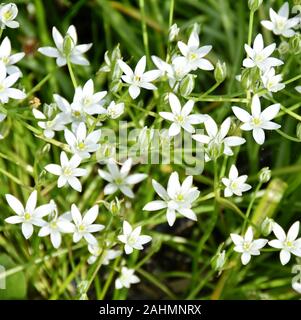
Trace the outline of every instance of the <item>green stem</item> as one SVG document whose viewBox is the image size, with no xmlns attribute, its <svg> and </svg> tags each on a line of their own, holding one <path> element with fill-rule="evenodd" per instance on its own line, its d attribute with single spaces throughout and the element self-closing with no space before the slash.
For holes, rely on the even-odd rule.
<svg viewBox="0 0 301 320">
<path fill-rule="evenodd" d="M 67 64 L 69 72 L 74 88 L 77 88 L 77 82 L 75 76 L 73 72 L 72 66 L 70 60 L 71 59 L 67 59 Z"/>
<path fill-rule="evenodd" d="M 139 0 L 139 4 L 141 13 L 141 19 L 142 29 L 143 41 L 145 49 L 147 60 L 149 63 L 150 61 L 150 55 L 148 37 L 147 28 L 145 12 L 145 0 Z"/>
<path fill-rule="evenodd" d="M 248 44 L 250 47 L 252 39 L 253 26 L 254 16 L 254 12 L 252 9 L 250 12 L 249 21 L 248 36 Z"/>
<path fill-rule="evenodd" d="M 256 198 L 256 196 L 262 185 L 262 182 L 259 182 L 254 192 L 248 207 L 247 210 L 245 217 L 246 217 L 246 218 L 243 225 L 242 231 L 243 235 L 245 233 L 247 224 L 251 211 Z"/>
</svg>

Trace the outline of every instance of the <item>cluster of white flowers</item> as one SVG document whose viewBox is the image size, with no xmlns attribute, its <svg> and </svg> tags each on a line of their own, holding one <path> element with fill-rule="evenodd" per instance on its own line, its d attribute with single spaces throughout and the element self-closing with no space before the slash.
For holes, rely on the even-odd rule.
<svg viewBox="0 0 301 320">
<path fill-rule="evenodd" d="M 301 238 L 296 239 L 299 233 L 300 223 L 298 220 L 290 228 L 287 235 L 280 225 L 275 222 L 273 223 L 273 227 L 272 229 L 277 239 L 269 241 L 266 239 L 258 239 L 254 240 L 253 232 L 252 227 L 249 227 L 247 231 L 243 237 L 237 234 L 231 234 L 231 239 L 235 245 L 234 250 L 239 253 L 241 253 L 241 260 L 244 265 L 248 264 L 250 260 L 252 255 L 260 255 L 260 251 L 267 243 L 272 247 L 280 250 L 280 260 L 282 265 L 286 265 L 290 260 L 292 254 L 298 257 L 301 257 Z"/>
<path fill-rule="evenodd" d="M 171 111 L 159 111 L 159 116 L 172 123 L 167 131 L 169 138 L 179 135 L 182 129 L 198 142 L 204 146 L 205 162 L 216 161 L 221 156 L 231 157 L 235 154 L 232 148 L 242 146 L 247 140 L 241 136 L 241 131 L 251 131 L 256 144 L 262 145 L 265 141 L 265 130 L 277 130 L 282 126 L 272 121 L 278 114 L 281 106 L 277 103 L 269 106 L 262 110 L 262 101 L 285 87 L 281 74 L 276 74 L 277 68 L 285 63 L 271 54 L 276 53 L 276 42 L 265 47 L 262 34 L 256 35 L 252 48 L 250 43 L 244 46 L 247 55 L 242 64 L 243 68 L 242 73 L 238 78 L 243 85 L 247 81 L 247 110 L 241 107 L 231 106 L 235 116 L 242 124 L 236 125 L 237 120 L 227 116 L 219 126 L 211 115 L 192 112 L 195 105 L 194 97 L 189 96 L 194 87 L 194 71 L 201 70 L 209 71 L 214 70 L 214 66 L 206 57 L 212 49 L 211 45 L 200 46 L 198 27 L 194 25 L 187 42 L 178 41 L 173 55 L 167 57 L 165 61 L 153 55 L 152 60 L 157 69 L 146 71 L 147 61 L 146 55 L 140 58 L 134 69 L 124 62 L 122 57 L 116 54 L 114 63 L 116 83 L 111 91 L 118 90 L 126 86 L 131 99 L 137 99 L 143 89 L 155 91 L 158 87 L 152 82 L 167 82 L 169 86 L 167 97 Z M 53 94 L 53 101 L 49 104 L 44 104 L 43 111 L 33 107 L 32 112 L 39 126 L 43 131 L 44 139 L 51 141 L 59 131 L 63 131 L 65 140 L 60 155 L 60 164 L 55 163 L 47 164 L 44 168 L 47 172 L 47 179 L 52 179 L 52 175 L 57 176 L 57 188 L 70 187 L 79 193 L 83 188 L 80 178 L 89 175 L 89 169 L 81 167 L 101 149 L 102 126 L 106 120 L 119 118 L 127 108 L 125 95 L 116 95 L 119 101 L 113 101 L 111 92 L 96 90 L 97 83 L 90 79 L 82 86 L 77 84 L 72 73 L 72 65 L 88 66 L 90 61 L 83 55 L 90 49 L 93 44 L 79 44 L 76 29 L 72 24 L 64 36 L 53 26 L 52 34 L 55 47 L 44 47 L 37 49 L 41 54 L 55 59 L 58 67 L 68 66 L 74 89 L 72 103 L 58 94 Z M 38 193 L 35 189 L 29 197 L 25 206 L 14 196 L 7 194 L 6 199 L 9 205 L 16 215 L 6 218 L 6 222 L 12 224 L 22 224 L 22 233 L 27 240 L 31 237 L 35 227 L 39 227 L 38 237 L 49 236 L 54 247 L 59 248 L 62 242 L 62 234 L 72 234 L 74 244 L 85 239 L 91 254 L 88 260 L 89 265 L 100 259 L 104 265 L 122 255 L 122 251 L 112 247 L 123 245 L 126 255 L 132 254 L 134 250 L 143 250 L 145 245 L 153 240 L 151 236 L 141 234 L 141 225 L 137 223 L 130 224 L 128 217 L 121 220 L 119 233 L 122 224 L 122 233 L 117 234 L 113 240 L 100 242 L 95 235 L 105 229 L 105 225 L 95 222 L 100 219 L 98 204 L 93 205 L 83 216 L 76 205 L 72 204 L 69 211 L 59 216 L 57 206 L 52 199 L 49 203 L 37 207 L 37 197 Z M 174 226 L 177 214 L 197 222 L 197 215 L 193 209 L 200 195 L 198 188 L 193 186 L 193 176 L 186 176 L 181 184 L 179 172 L 170 173 L 166 189 L 156 180 L 152 179 L 152 185 L 160 200 L 154 200 L 144 205 L 143 210 L 148 211 L 164 210 L 169 226 Z M 234 251 L 241 253 L 241 260 L 244 265 L 249 263 L 252 255 L 259 255 L 261 250 L 267 243 L 272 247 L 280 250 L 280 260 L 283 265 L 289 262 L 291 254 L 301 257 L 301 239 L 297 239 L 299 228 L 299 222 L 295 222 L 286 234 L 277 223 L 273 223 L 273 231 L 277 239 L 270 241 L 266 239 L 254 239 L 253 228 L 249 226 L 244 236 L 231 233 L 231 239 L 235 245 Z M 134 186 L 148 178 L 146 173 L 130 173 L 135 161 L 130 157 L 121 163 L 109 156 L 105 163 L 108 170 L 98 169 L 99 177 L 108 182 L 103 190 L 104 197 L 119 192 L 131 199 L 135 198 Z M 11 42 L 6 36 L 0 46 L 0 102 L 5 105 L 10 99 L 23 99 L 27 96 L 22 90 L 12 87 L 22 75 L 21 70 L 14 65 L 24 57 L 23 53 L 11 54 Z M 270 21 L 261 21 L 262 25 L 276 35 L 291 37 L 295 35 L 294 28 L 299 24 L 300 18 L 289 18 L 289 6 L 286 2 L 277 13 L 270 8 Z M 224 197 L 240 196 L 251 189 L 251 185 L 247 184 L 248 175 L 239 175 L 236 165 L 232 164 L 229 170 L 229 177 L 217 177 L 224 186 Z M 14 20 L 19 12 L 15 4 L 0 5 L 0 18 L 1 28 L 15 28 L 20 25 Z M 139 282 L 139 278 L 134 274 L 135 270 L 122 266 L 120 277 L 116 279 L 115 285 L 117 289 Z M 180 29 L 174 24 L 169 31 L 169 42 L 175 41 L 179 36 Z M 107 52 L 105 58 L 106 65 L 102 70 L 107 73 L 113 66 L 112 59 Z M 145 144 L 146 126 L 140 136 L 141 144 Z M 196 126 L 202 124 L 206 133 L 199 133 Z M 225 69 L 225 65 L 218 63 L 219 72 Z M 5 115 L 1 115 L 0 119 L 4 121 Z M 231 126 L 236 127 L 237 131 L 232 130 Z"/>
</svg>

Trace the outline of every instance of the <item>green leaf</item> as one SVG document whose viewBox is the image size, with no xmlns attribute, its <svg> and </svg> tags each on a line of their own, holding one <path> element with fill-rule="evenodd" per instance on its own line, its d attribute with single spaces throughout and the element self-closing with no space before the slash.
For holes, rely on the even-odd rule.
<svg viewBox="0 0 301 320">
<path fill-rule="evenodd" d="M 5 280 L 1 279 L 2 283 L 5 281 L 5 289 L 3 289 L 1 285 L 0 287 L 0 300 L 17 299 L 22 299 L 26 298 L 27 289 L 25 276 L 24 272 L 17 272 L 10 276 L 6 277 L 6 279 Z M 1 277 L 1 273 L 5 271 L 15 267 L 16 265 L 10 257 L 6 254 L 0 254 L 0 275 Z"/>
</svg>

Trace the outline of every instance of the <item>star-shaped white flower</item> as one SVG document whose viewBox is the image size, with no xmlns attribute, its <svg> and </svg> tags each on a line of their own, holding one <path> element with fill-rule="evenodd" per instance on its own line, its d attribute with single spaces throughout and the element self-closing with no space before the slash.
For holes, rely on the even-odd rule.
<svg viewBox="0 0 301 320">
<path fill-rule="evenodd" d="M 19 23 L 16 21 L 14 21 L 18 14 L 18 10 L 17 6 L 13 3 L 8 3 L 10 4 L 1 4 L 0 9 L 0 19 L 1 29 L 3 29 L 6 27 L 13 28 L 17 28 L 19 27 Z"/>
<path fill-rule="evenodd" d="M 91 254 L 91 255 L 88 259 L 88 264 L 92 264 L 96 262 L 97 258 L 100 256 L 102 256 L 102 264 L 104 265 L 108 265 L 110 261 L 116 258 L 122 254 L 122 251 L 120 250 L 109 249 L 105 249 L 98 244 L 100 243 L 95 243 L 97 244 L 90 244 L 88 245 L 88 249 Z M 105 250 L 104 252 L 102 251 Z"/>
<path fill-rule="evenodd" d="M 46 138 L 50 139 L 54 137 L 55 133 L 55 131 L 61 131 L 65 129 L 65 125 L 66 123 L 64 118 L 61 114 L 59 115 L 54 115 L 52 108 L 49 108 L 45 113 L 47 114 L 45 114 L 37 109 L 33 108 L 32 111 L 34 116 L 37 120 L 41 120 L 43 121 L 38 121 L 38 126 L 44 130 L 43 133 Z"/>
<path fill-rule="evenodd" d="M 114 103 L 116 102 L 112 101 L 111 102 L 107 108 L 106 113 L 108 117 L 112 119 L 116 119 L 122 115 L 124 111 L 124 104 L 123 102 L 119 103 Z"/>
<path fill-rule="evenodd" d="M 26 54 L 22 52 L 20 53 L 11 54 L 11 43 L 8 37 L 5 37 L 2 42 L 0 46 L 0 61 L 3 62 L 6 68 L 7 74 L 10 75 L 14 73 L 19 73 L 21 77 L 22 76 L 22 72 L 20 70 L 17 66 L 14 66 L 14 64 L 20 61 L 25 55 Z"/>
<path fill-rule="evenodd" d="M 268 240 L 264 239 L 259 239 L 253 240 L 253 234 L 252 227 L 249 227 L 244 237 L 241 236 L 237 234 L 233 234 L 233 233 L 230 235 L 233 242 L 235 244 L 234 251 L 241 253 L 241 261 L 243 265 L 244 265 L 248 264 L 250 260 L 252 255 L 260 255 L 260 249 L 261 249 L 267 244 Z"/>
<path fill-rule="evenodd" d="M 65 139 L 69 146 L 72 152 L 77 155 L 82 159 L 90 158 L 90 153 L 96 152 L 100 146 L 99 141 L 101 134 L 101 130 L 97 130 L 92 132 L 87 135 L 87 129 L 85 123 L 81 122 L 78 126 L 75 133 L 66 128 L 64 133 Z"/>
<path fill-rule="evenodd" d="M 68 29 L 64 38 L 59 31 L 53 26 L 52 33 L 53 39 L 55 43 L 56 47 L 42 47 L 38 49 L 39 52 L 49 57 L 56 58 L 56 62 L 59 67 L 63 66 L 67 64 L 67 59 L 70 59 L 71 63 L 79 65 L 89 65 L 89 61 L 82 55 L 86 52 L 91 48 L 92 44 L 87 44 L 77 45 L 77 40 L 78 42 L 76 29 L 72 24 Z"/>
<path fill-rule="evenodd" d="M 203 58 L 211 51 L 212 47 L 211 45 L 200 47 L 199 46 L 199 37 L 196 31 L 194 29 L 191 33 L 187 44 L 186 44 L 181 41 L 178 42 L 178 46 L 182 54 L 185 58 L 191 70 L 197 70 L 198 68 L 204 70 L 211 70 L 215 69 L 211 62 Z"/>
<path fill-rule="evenodd" d="M 0 62 L 0 102 L 3 103 L 7 103 L 11 97 L 11 99 L 13 99 L 20 100 L 25 99 L 26 95 L 23 91 L 20 90 L 15 88 L 11 88 L 20 77 L 20 73 L 14 73 L 8 76 L 7 75 L 7 71 L 5 66 L 3 62 Z"/>
<path fill-rule="evenodd" d="M 126 267 L 122 267 L 121 271 L 121 275 L 115 281 L 115 285 L 116 289 L 120 289 L 124 287 L 126 288 L 130 288 L 131 284 L 135 284 L 140 282 L 140 279 L 134 274 L 135 270 L 133 269 L 129 269 Z"/>
<path fill-rule="evenodd" d="M 289 6 L 288 2 L 285 2 L 281 7 L 277 13 L 271 8 L 270 7 L 269 13 L 271 21 L 267 20 L 265 20 L 261 21 L 261 24 L 267 29 L 272 31 L 276 35 L 281 35 L 288 38 L 292 37 L 295 33 L 296 32 L 292 29 L 297 26 L 299 22 L 299 18 L 297 17 L 296 17 L 289 19 Z"/>
<path fill-rule="evenodd" d="M 287 234 L 284 231 L 280 225 L 276 223 L 273 224 L 273 232 L 277 238 L 277 239 L 269 241 L 269 245 L 274 248 L 280 249 L 280 260 L 283 265 L 287 264 L 290 260 L 292 254 L 301 257 L 301 238 L 297 239 L 299 231 L 300 225 L 300 221 L 296 221 L 290 228 Z"/>
<path fill-rule="evenodd" d="M 140 87 L 149 90 L 155 90 L 158 88 L 150 82 L 155 81 L 162 73 L 158 70 L 153 70 L 145 72 L 146 64 L 146 56 L 143 56 L 138 62 L 135 68 L 134 72 L 125 62 L 120 59 L 119 58 L 118 63 L 124 74 L 121 78 L 124 82 L 129 84 L 129 93 L 132 99 L 136 99 L 140 93 Z"/>
<path fill-rule="evenodd" d="M 189 64 L 187 64 L 187 62 L 186 58 L 182 56 L 178 56 L 173 58 L 171 64 L 169 64 L 164 61 L 158 57 L 152 55 L 152 59 L 154 63 L 160 72 L 161 77 L 162 76 L 167 76 L 167 77 L 169 81 L 169 85 L 171 89 L 176 92 L 178 89 L 179 84 L 183 79 L 191 70 Z"/>
<path fill-rule="evenodd" d="M 104 108 L 103 107 L 104 102 L 103 98 L 107 95 L 107 91 L 94 92 L 94 86 L 93 79 L 92 81 L 91 79 L 87 81 L 83 87 L 78 87 L 76 88 L 71 108 L 75 110 L 82 110 L 89 115 L 99 114 L 103 114 L 106 113 L 106 109 Z"/>
<path fill-rule="evenodd" d="M 82 192 L 82 187 L 80 182 L 77 177 L 84 176 L 88 173 L 86 169 L 78 168 L 81 162 L 81 158 L 77 155 L 73 155 L 71 159 L 69 160 L 65 152 L 63 150 L 60 155 L 60 159 L 61 165 L 53 164 L 45 165 L 45 169 L 49 172 L 55 175 L 59 176 L 57 185 L 59 189 L 60 188 L 66 185 L 70 185 L 75 191 Z"/>
<path fill-rule="evenodd" d="M 104 225 L 100 224 L 93 224 L 96 219 L 98 215 L 99 208 L 97 204 L 91 208 L 87 211 L 83 217 L 82 216 L 79 210 L 75 204 L 72 204 L 71 209 L 71 213 L 73 221 L 75 225 L 75 228 L 73 236 L 73 241 L 76 243 L 80 241 L 83 237 L 89 244 L 95 245 L 97 244 L 97 240 L 94 235 L 91 234 L 97 232 L 98 232 L 104 229 Z"/>
<path fill-rule="evenodd" d="M 192 135 L 192 138 L 201 143 L 206 144 L 205 155 L 205 161 L 209 161 L 212 160 L 213 149 L 217 149 L 221 150 L 223 154 L 229 156 L 233 155 L 232 147 L 241 145 L 245 143 L 246 139 L 236 136 L 232 136 L 226 137 L 230 129 L 231 123 L 231 118 L 229 117 L 224 120 L 219 129 L 215 121 L 208 115 L 204 123 L 207 135 L 202 134 L 198 134 Z"/>
<path fill-rule="evenodd" d="M 277 92 L 285 88 L 285 84 L 281 83 L 282 79 L 282 75 L 281 74 L 275 75 L 275 69 L 273 68 L 271 68 L 265 72 L 261 75 L 261 79 L 264 86 L 269 92 Z"/>
<path fill-rule="evenodd" d="M 230 197 L 234 194 L 238 196 L 242 196 L 242 193 L 247 191 L 251 189 L 250 185 L 245 183 L 248 177 L 247 175 L 238 176 L 238 171 L 235 165 L 232 165 L 229 172 L 229 178 L 222 178 L 222 181 L 225 186 L 224 195 L 226 197 Z"/>
<path fill-rule="evenodd" d="M 244 123 L 240 128 L 245 131 L 252 131 L 253 137 L 256 142 L 261 145 L 265 142 L 265 134 L 264 130 L 276 130 L 280 128 L 280 125 L 271 121 L 278 113 L 280 108 L 280 104 L 273 104 L 268 107 L 263 111 L 261 111 L 261 105 L 259 97 L 256 95 L 254 95 L 252 100 L 251 107 L 251 115 L 245 110 L 236 106 L 232 107 L 233 112 L 238 119 Z"/>
<path fill-rule="evenodd" d="M 253 44 L 253 48 L 246 44 L 244 45 L 246 53 L 247 51 L 248 57 L 243 60 L 243 66 L 247 68 L 249 68 L 258 67 L 261 71 L 265 71 L 270 68 L 273 67 L 278 66 L 284 64 L 282 63 L 284 62 L 279 59 L 270 56 L 275 50 L 276 49 L 276 45 L 275 43 L 271 44 L 264 48 L 264 44 L 262 34 L 258 34 L 255 39 Z"/>
<path fill-rule="evenodd" d="M 58 216 L 57 206 L 56 205 L 53 199 L 50 203 L 51 207 L 52 205 L 51 214 L 53 215 L 50 221 L 46 222 L 45 226 L 43 226 L 40 230 L 38 234 L 39 237 L 44 237 L 50 235 L 50 239 L 54 247 L 55 248 L 59 248 L 61 244 L 62 238 L 61 233 L 73 233 L 75 228 L 74 224 L 73 224 L 62 215 L 63 216 Z"/>
<path fill-rule="evenodd" d="M 15 197 L 9 194 L 6 194 L 6 200 L 11 208 L 17 214 L 5 219 L 5 222 L 12 224 L 17 224 L 22 223 L 22 232 L 25 238 L 28 239 L 32 236 L 34 230 L 33 226 L 37 226 L 41 227 L 46 225 L 46 221 L 42 219 L 42 218 L 50 213 L 53 207 L 49 204 L 42 205 L 36 208 L 37 200 L 37 192 L 38 191 L 34 190 L 29 197 L 26 203 L 25 209 L 19 200 Z"/>
<path fill-rule="evenodd" d="M 125 161 L 120 170 L 114 159 L 110 159 L 107 164 L 107 169 L 108 167 L 109 172 L 99 169 L 98 172 L 100 176 L 105 180 L 109 182 L 104 189 L 104 195 L 112 194 L 119 190 L 125 195 L 131 198 L 134 198 L 134 194 L 132 190 L 131 191 L 131 186 L 137 184 L 143 180 L 148 176 L 145 174 L 135 174 L 129 175 L 132 165 L 132 159 L 130 158 Z"/>
<path fill-rule="evenodd" d="M 153 238 L 147 235 L 141 235 L 141 226 L 139 226 L 134 229 L 132 227 L 127 221 L 123 221 L 123 234 L 119 235 L 118 237 L 119 241 L 120 241 L 125 244 L 124 249 L 126 254 L 131 254 L 133 251 L 133 249 L 139 250 L 143 250 L 143 245 L 151 241 L 152 239 Z"/>
<path fill-rule="evenodd" d="M 169 136 L 175 136 L 179 134 L 182 127 L 186 131 L 190 133 L 194 133 L 196 131 L 192 125 L 203 123 L 207 119 L 207 115 L 195 114 L 190 114 L 192 110 L 194 105 L 194 101 L 190 100 L 186 102 L 182 109 L 182 107 L 179 100 L 175 94 L 171 93 L 169 95 L 169 102 L 172 112 L 159 112 L 160 116 L 169 121 L 173 122 L 169 129 Z"/>
<path fill-rule="evenodd" d="M 197 217 L 191 208 L 194 201 L 198 198 L 200 193 L 196 187 L 192 187 L 193 181 L 192 176 L 188 176 L 181 185 L 179 181 L 179 176 L 177 172 L 173 172 L 170 177 L 168 181 L 167 190 L 160 184 L 156 181 L 152 179 L 152 185 L 156 192 L 162 200 L 156 200 L 150 202 L 144 206 L 143 210 L 150 211 L 155 211 L 167 208 L 166 216 L 169 225 L 172 226 L 176 219 L 176 214 L 177 212 L 187 218 L 196 221 Z"/>
</svg>

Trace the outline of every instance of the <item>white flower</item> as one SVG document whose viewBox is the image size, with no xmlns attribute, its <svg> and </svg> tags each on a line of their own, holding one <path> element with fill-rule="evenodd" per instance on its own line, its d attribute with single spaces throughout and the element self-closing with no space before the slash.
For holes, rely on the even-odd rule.
<svg viewBox="0 0 301 320">
<path fill-rule="evenodd" d="M 263 111 L 261 111 L 261 105 L 259 97 L 256 95 L 254 95 L 252 100 L 251 107 L 251 115 L 245 110 L 236 106 L 232 107 L 233 112 L 238 119 L 244 123 L 240 128 L 245 131 L 252 131 L 254 139 L 258 144 L 262 145 L 265 140 L 265 134 L 264 130 L 275 130 L 280 128 L 281 126 L 271 121 L 278 113 L 280 108 L 280 104 L 273 104 L 268 107 Z"/>
<path fill-rule="evenodd" d="M 292 283 L 292 287 L 297 293 L 301 294 L 301 283 L 297 281 L 296 281 Z"/>
<path fill-rule="evenodd" d="M 285 88 L 285 84 L 281 83 L 282 79 L 282 75 L 281 74 L 277 75 L 275 75 L 275 69 L 273 68 L 271 68 L 265 72 L 261 75 L 261 79 L 264 86 L 269 92 L 277 92 Z"/>
<path fill-rule="evenodd" d="M 170 42 L 174 41 L 177 37 L 179 33 L 180 29 L 180 27 L 179 29 L 176 23 L 175 23 L 170 27 L 169 32 L 169 40 Z"/>
<path fill-rule="evenodd" d="M 101 255 L 102 255 L 102 264 L 104 265 L 108 265 L 110 261 L 116 258 L 122 254 L 122 250 L 104 249 L 99 246 L 99 243 L 95 243 L 97 244 L 90 244 L 88 245 L 88 249 L 91 254 L 91 255 L 88 259 L 88 264 L 92 264 L 96 262 L 97 258 Z M 102 251 L 105 250 L 104 252 Z"/>
<path fill-rule="evenodd" d="M 191 125 L 203 123 L 207 119 L 207 115 L 196 114 L 190 115 L 194 105 L 194 101 L 190 100 L 186 102 L 186 103 L 182 108 L 179 100 L 175 94 L 171 93 L 169 95 L 169 102 L 172 112 L 159 112 L 160 116 L 169 121 L 173 122 L 169 129 L 169 136 L 175 136 L 179 134 L 182 127 L 186 131 L 190 133 L 194 133 L 195 131 L 194 127 Z"/>
<path fill-rule="evenodd" d="M 15 88 L 11 88 L 12 85 L 19 79 L 20 75 L 20 73 L 14 73 L 6 77 L 6 73 L 7 71 L 5 66 L 1 61 L 0 66 L 0 102 L 3 103 L 7 103 L 9 100 L 9 98 L 20 100 L 24 99 L 27 95 L 22 91 L 20 90 Z"/>
<path fill-rule="evenodd" d="M 271 44 L 264 48 L 264 44 L 262 34 L 258 34 L 255 39 L 253 44 L 253 48 L 246 44 L 244 45 L 246 53 L 247 51 L 248 57 L 243 60 L 243 66 L 247 68 L 250 68 L 257 67 L 262 71 L 264 71 L 272 67 L 282 65 L 283 63 L 284 62 L 276 58 L 270 56 L 274 51 L 276 47 L 275 43 Z"/>
<path fill-rule="evenodd" d="M 45 168 L 47 171 L 55 175 L 59 176 L 57 185 L 59 189 L 60 188 L 67 184 L 71 186 L 75 191 L 82 192 L 82 187 L 80 182 L 77 177 L 84 176 L 87 174 L 87 169 L 77 168 L 81 164 L 81 159 L 78 155 L 73 155 L 71 159 L 69 160 L 65 152 L 63 150 L 60 155 L 60 159 L 61 165 L 53 164 L 46 165 Z"/>
<path fill-rule="evenodd" d="M 129 269 L 126 267 L 122 267 L 121 271 L 121 275 L 115 281 L 115 285 L 116 289 L 120 289 L 124 287 L 126 288 L 130 288 L 131 284 L 135 284 L 141 281 L 140 280 L 136 275 L 134 275 L 135 270 L 133 269 Z"/>
<path fill-rule="evenodd" d="M 237 234 L 233 234 L 233 233 L 230 235 L 233 242 L 235 244 L 234 251 L 241 253 L 241 261 L 243 265 L 244 265 L 248 264 L 250 260 L 252 255 L 260 255 L 260 249 L 261 249 L 267 244 L 268 240 L 264 239 L 259 239 L 253 240 L 253 234 L 252 227 L 249 227 L 246 232 L 245 236 L 243 237 Z"/>
<path fill-rule="evenodd" d="M 231 118 L 229 117 L 224 120 L 219 129 L 215 121 L 208 115 L 204 124 L 206 129 L 207 135 L 202 134 L 198 134 L 192 135 L 192 138 L 199 142 L 207 145 L 205 156 L 205 161 L 212 160 L 213 149 L 217 148 L 217 149 L 222 151 L 222 153 L 229 156 L 233 155 L 232 147 L 241 145 L 245 143 L 246 139 L 236 136 L 232 136 L 226 137 L 230 129 L 231 123 Z"/>
<path fill-rule="evenodd" d="M 0 9 L 0 18 L 1 28 L 3 29 L 6 27 L 13 28 L 17 28 L 19 27 L 19 23 L 16 21 L 14 21 L 14 20 L 18 14 L 18 10 L 17 6 L 13 3 L 8 3 L 10 4 L 1 4 Z"/>
<path fill-rule="evenodd" d="M 212 46 L 210 45 L 199 47 L 199 37 L 196 30 L 193 30 L 191 33 L 187 44 L 186 44 L 181 41 L 178 42 L 178 46 L 182 54 L 185 58 L 187 62 L 191 69 L 192 70 L 200 69 L 205 70 L 212 70 L 215 68 L 214 67 L 209 60 L 202 58 L 209 53 L 212 48 Z"/>
<path fill-rule="evenodd" d="M 35 118 L 39 120 L 44 120 L 42 121 L 38 121 L 38 126 L 44 130 L 43 133 L 46 138 L 50 139 L 54 137 L 55 133 L 55 131 L 60 131 L 65 129 L 65 121 L 64 117 L 61 116 L 63 115 L 57 115 L 52 118 L 53 111 L 51 107 L 46 111 L 46 115 L 40 111 L 34 108 L 32 111 Z"/>
<path fill-rule="evenodd" d="M 295 34 L 295 30 L 291 29 L 298 25 L 299 21 L 297 17 L 289 19 L 289 6 L 288 2 L 285 2 L 281 7 L 277 14 L 271 7 L 269 12 L 271 21 L 265 20 L 260 23 L 267 29 L 272 31 L 276 35 L 281 35 L 285 37 L 291 37 Z"/>
<path fill-rule="evenodd" d="M 251 189 L 250 185 L 245 183 L 248 177 L 247 175 L 238 176 L 238 171 L 235 165 L 232 165 L 229 172 L 229 178 L 222 178 L 222 182 L 226 187 L 224 191 L 224 196 L 226 197 L 230 197 L 234 194 L 238 196 L 242 196 L 242 193 L 247 191 Z"/>
<path fill-rule="evenodd" d="M 171 89 L 172 89 L 176 92 L 178 89 L 179 83 L 191 70 L 189 64 L 187 64 L 186 58 L 181 56 L 174 57 L 171 64 L 169 64 L 164 61 L 158 57 L 152 55 L 152 59 L 154 63 L 160 72 L 161 77 L 166 75 L 169 81 L 169 85 Z"/>
<path fill-rule="evenodd" d="M 122 115 L 124 111 L 124 103 L 117 103 L 117 104 L 113 101 L 112 100 L 110 104 L 107 108 L 106 114 L 112 119 L 116 119 Z"/>
<path fill-rule="evenodd" d="M 53 26 L 52 33 L 53 39 L 55 43 L 56 47 L 42 47 L 38 49 L 39 52 L 49 57 L 56 58 L 56 62 L 59 67 L 63 66 L 67 64 L 67 59 L 70 59 L 71 63 L 79 65 L 89 65 L 89 61 L 82 55 L 86 52 L 91 48 L 92 44 L 87 44 L 77 45 L 77 35 L 75 27 L 72 24 L 68 29 L 66 34 L 64 38 L 62 36 L 60 32 Z"/>
<path fill-rule="evenodd" d="M 95 245 L 97 244 L 97 240 L 92 233 L 98 232 L 104 229 L 104 226 L 100 224 L 93 224 L 93 223 L 96 219 L 98 215 L 99 208 L 98 205 L 96 205 L 89 209 L 83 217 L 82 216 L 79 210 L 75 204 L 72 204 L 71 209 L 71 213 L 73 221 L 75 225 L 75 230 L 73 236 L 73 241 L 76 243 L 80 241 L 83 237 L 90 244 Z"/>
<path fill-rule="evenodd" d="M 119 59 L 118 63 L 124 74 L 121 78 L 125 82 L 129 84 L 129 93 L 132 98 L 135 99 L 139 96 L 140 92 L 140 88 L 148 89 L 149 90 L 154 90 L 158 88 L 150 82 L 156 80 L 160 76 L 161 72 L 157 70 L 153 70 L 145 72 L 146 62 L 146 56 L 143 56 L 138 62 L 136 66 L 134 71 L 123 61 Z"/>
<path fill-rule="evenodd" d="M 114 159 L 110 159 L 107 164 L 107 169 L 108 167 L 109 172 L 99 169 L 98 172 L 101 177 L 110 183 L 104 188 L 104 195 L 112 194 L 119 190 L 125 195 L 131 198 L 134 198 L 134 194 L 132 190 L 131 191 L 131 186 L 140 182 L 148 176 L 145 174 L 137 174 L 129 175 L 132 165 L 132 159 L 130 158 L 124 162 L 120 170 L 116 163 Z"/>
<path fill-rule="evenodd" d="M 45 225 L 46 223 L 42 218 L 50 213 L 52 209 L 52 206 L 48 204 L 36 207 L 37 201 L 37 192 L 38 191 L 34 190 L 29 197 L 26 204 L 25 209 L 21 202 L 15 197 L 9 194 L 6 194 L 6 199 L 9 205 L 16 214 L 16 215 L 10 217 L 5 219 L 5 222 L 12 224 L 17 224 L 22 223 L 22 233 L 26 239 L 30 238 L 33 233 L 33 226 L 37 226 L 41 227 Z"/>
<path fill-rule="evenodd" d="M 0 61 L 3 62 L 6 68 L 7 74 L 10 75 L 17 72 L 21 75 L 23 74 L 22 73 L 18 67 L 14 66 L 14 64 L 20 61 L 25 55 L 25 53 L 21 53 L 11 54 L 11 43 L 8 37 L 5 37 L 0 46 Z"/>
<path fill-rule="evenodd" d="M 167 212 L 166 215 L 168 223 L 171 227 L 174 223 L 176 218 L 176 212 L 180 213 L 180 214 L 189 219 L 196 221 L 197 217 L 191 208 L 193 202 L 198 198 L 200 193 L 196 187 L 192 187 L 193 180 L 192 176 L 188 176 L 181 185 L 179 181 L 179 177 L 177 172 L 173 172 L 170 177 L 168 181 L 167 190 L 160 184 L 156 181 L 152 180 L 153 187 L 162 200 L 156 200 L 150 202 L 144 206 L 143 210 L 151 211 L 155 211 L 167 208 Z"/>
<path fill-rule="evenodd" d="M 94 93 L 94 84 L 92 80 L 91 79 L 87 81 L 83 87 L 78 87 L 76 88 L 72 104 L 71 103 L 71 107 L 75 112 L 75 110 L 79 110 L 89 115 L 100 114 L 106 113 L 106 109 L 101 106 L 105 103 L 104 102 L 103 98 L 107 95 L 107 91 L 103 91 Z"/>
<path fill-rule="evenodd" d="M 55 202 L 51 199 L 50 205 L 52 206 L 52 210 L 53 216 L 51 220 L 47 222 L 46 223 L 40 230 L 38 234 L 39 237 L 44 237 L 50 235 L 50 239 L 54 247 L 55 248 L 59 248 L 62 240 L 61 233 L 73 233 L 75 228 L 73 224 L 65 218 L 64 219 L 64 215 L 60 216 L 58 216 L 57 208 Z"/>
<path fill-rule="evenodd" d="M 301 257 L 301 238 L 297 239 L 299 231 L 300 223 L 298 220 L 290 228 L 286 236 L 284 231 L 280 225 L 276 223 L 273 224 L 273 232 L 277 238 L 277 239 L 269 241 L 269 245 L 274 248 L 281 249 L 280 254 L 280 260 L 283 265 L 287 264 L 291 258 L 291 254 Z"/>
<path fill-rule="evenodd" d="M 123 234 L 118 236 L 119 241 L 120 241 L 125 244 L 124 249 L 126 254 L 130 254 L 134 251 L 132 249 L 143 250 L 143 245 L 151 241 L 152 239 L 153 238 L 147 235 L 140 235 L 141 231 L 141 226 L 136 227 L 133 231 L 132 226 L 127 221 L 123 221 Z"/>
<path fill-rule="evenodd" d="M 66 142 L 67 142 L 72 152 L 77 155 L 82 159 L 90 158 L 90 153 L 96 152 L 100 146 L 99 141 L 101 134 L 101 130 L 97 130 L 92 132 L 87 135 L 87 131 L 85 123 L 81 122 L 78 126 L 75 133 L 71 132 L 69 129 L 65 129 L 64 133 Z"/>
<path fill-rule="evenodd" d="M 295 89 L 298 93 L 301 93 L 301 86 L 296 86 Z"/>
</svg>

